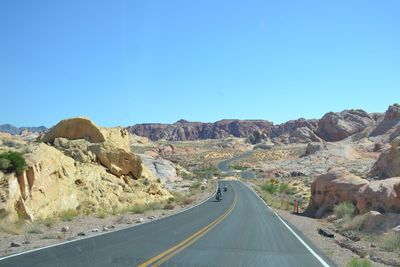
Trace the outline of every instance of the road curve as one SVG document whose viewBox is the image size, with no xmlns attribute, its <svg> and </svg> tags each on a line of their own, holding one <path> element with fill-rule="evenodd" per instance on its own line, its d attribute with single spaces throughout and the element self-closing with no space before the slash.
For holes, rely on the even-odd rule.
<svg viewBox="0 0 400 267">
<path fill-rule="evenodd" d="M 322 259 L 322 263 L 313 255 L 260 199 L 257 195 L 241 182 L 236 181 L 223 182 L 229 187 L 222 202 L 216 202 L 212 198 L 202 204 L 179 214 L 138 226 L 34 251 L 11 257 L 0 259 L 0 266 L 14 267 L 59 266 L 157 266 L 273 266 L 323 266 L 323 262 L 334 266 L 318 249 L 312 248 Z"/>
<path fill-rule="evenodd" d="M 247 151 L 249 152 L 246 152 L 237 156 L 224 160 L 220 161 L 217 166 L 219 170 L 220 170 L 223 172 L 230 172 L 232 171 L 230 167 L 231 162 L 245 158 L 251 155 L 252 151 Z M 256 178 L 255 172 L 254 171 L 250 171 L 246 170 L 245 171 L 241 171 L 240 174 L 241 178 L 248 179 L 252 178 Z"/>
</svg>

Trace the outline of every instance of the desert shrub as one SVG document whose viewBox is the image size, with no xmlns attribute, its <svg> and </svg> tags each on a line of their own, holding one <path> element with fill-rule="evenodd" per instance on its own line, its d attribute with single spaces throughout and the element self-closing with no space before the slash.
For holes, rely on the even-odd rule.
<svg viewBox="0 0 400 267">
<path fill-rule="evenodd" d="M 26 167 L 26 163 L 25 160 L 20 153 L 13 151 L 9 151 L 0 154 L 0 170 L 1 170 L 6 173 L 10 173 L 14 172 L 18 174 L 20 174 L 24 171 Z"/>
<path fill-rule="evenodd" d="M 27 231 L 28 233 L 33 234 L 42 234 L 43 232 L 40 228 L 40 227 L 36 225 L 32 225 Z"/>
<path fill-rule="evenodd" d="M 146 209 L 149 210 L 156 210 L 161 209 L 162 205 L 160 202 L 150 202 L 152 203 L 148 203 L 146 206 Z"/>
<path fill-rule="evenodd" d="M 163 208 L 165 210 L 172 210 L 176 207 L 172 204 L 165 204 Z"/>
<path fill-rule="evenodd" d="M 383 250 L 388 251 L 400 251 L 400 233 L 396 233 L 385 236 L 380 241 L 379 247 L 380 246 Z"/>
<path fill-rule="evenodd" d="M 61 220 L 66 221 L 72 221 L 74 217 L 78 216 L 79 212 L 74 209 L 67 209 L 69 210 L 65 210 L 60 213 L 60 216 Z"/>
<path fill-rule="evenodd" d="M 103 212 L 98 212 L 96 215 L 97 218 L 102 219 L 106 218 L 107 217 L 107 213 L 106 213 L 102 211 Z"/>
<path fill-rule="evenodd" d="M 44 240 L 53 239 L 57 239 L 57 236 L 53 234 L 47 234 L 43 236 L 42 235 L 41 239 L 46 239 Z"/>
<path fill-rule="evenodd" d="M 146 207 L 145 205 L 141 205 L 138 204 L 131 206 L 129 209 L 130 212 L 134 214 L 142 214 L 146 211 Z"/>
<path fill-rule="evenodd" d="M 51 227 L 56 223 L 56 219 L 51 217 L 47 217 L 47 218 L 41 220 L 38 222 L 44 225 L 47 227 Z"/>
<path fill-rule="evenodd" d="M 351 218 L 354 216 L 355 212 L 355 206 L 350 202 L 343 202 L 334 207 L 334 214 L 339 218 L 344 218 L 346 217 Z"/>
<path fill-rule="evenodd" d="M 371 262 L 367 259 L 358 259 L 354 257 L 347 263 L 346 267 L 370 267 L 372 266 Z"/>
<path fill-rule="evenodd" d="M 201 184 L 201 182 L 199 181 L 197 181 L 193 183 L 190 188 L 193 190 L 193 189 L 197 189 L 200 188 Z"/>
<path fill-rule="evenodd" d="M 211 165 L 209 166 L 203 166 L 199 168 L 192 170 L 193 175 L 199 179 L 208 179 L 212 177 L 213 176 L 220 176 L 221 173 L 217 167 Z"/>
<path fill-rule="evenodd" d="M 366 217 L 364 216 L 357 216 L 353 217 L 345 216 L 343 221 L 340 225 L 341 229 L 346 230 L 352 230 L 361 231 L 364 224 L 366 220 Z"/>
<path fill-rule="evenodd" d="M 173 198 L 174 198 L 174 202 L 179 205 L 188 205 L 192 203 L 193 203 L 194 200 L 188 195 L 184 195 L 180 193 L 176 192 L 172 192 Z"/>
<path fill-rule="evenodd" d="M 0 170 L 4 171 L 8 169 L 9 169 L 10 165 L 11 167 L 11 163 L 8 159 L 2 158 L 0 158 Z"/>
<path fill-rule="evenodd" d="M 261 186 L 261 188 L 271 194 L 275 194 L 276 193 L 278 189 L 278 185 L 273 183 L 269 183 L 269 182 Z"/>
<path fill-rule="evenodd" d="M 284 194 L 288 194 L 290 195 L 295 193 L 295 189 L 293 187 L 286 183 L 280 183 L 279 186 L 279 192 Z"/>
</svg>

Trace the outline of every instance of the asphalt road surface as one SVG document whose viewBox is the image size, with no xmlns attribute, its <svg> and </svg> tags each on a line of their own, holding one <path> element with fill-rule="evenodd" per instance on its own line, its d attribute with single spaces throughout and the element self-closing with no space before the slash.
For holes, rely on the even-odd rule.
<svg viewBox="0 0 400 267">
<path fill-rule="evenodd" d="M 71 266 L 75 267 L 102 266 L 249 266 L 305 266 L 309 267 L 334 265 L 319 250 L 315 248 L 307 241 L 305 245 L 295 235 L 284 224 L 246 185 L 237 181 L 221 182 L 228 186 L 228 190 L 224 195 L 222 202 L 216 202 L 213 197 L 202 204 L 181 213 L 169 217 L 126 229 L 99 235 L 6 258 L 0 259 L 0 266 L 17 267 Z"/>
<path fill-rule="evenodd" d="M 238 156 L 227 159 L 220 162 L 219 161 L 218 168 L 219 169 L 224 172 L 228 172 L 228 173 L 232 171 L 230 167 L 230 163 L 236 160 L 239 160 L 249 156 L 253 152 L 249 151 L 251 152 L 246 152 Z M 256 178 L 256 176 L 254 172 L 252 171 L 247 171 L 245 170 L 240 172 L 240 176 L 245 179 Z"/>
</svg>

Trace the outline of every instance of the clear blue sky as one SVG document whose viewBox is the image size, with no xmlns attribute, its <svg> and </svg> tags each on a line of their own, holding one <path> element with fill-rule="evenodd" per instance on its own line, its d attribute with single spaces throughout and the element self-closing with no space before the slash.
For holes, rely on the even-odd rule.
<svg viewBox="0 0 400 267">
<path fill-rule="evenodd" d="M 361 108 L 371 112 L 386 110 L 387 105 L 400 101 L 400 0 L 337 0 L 333 1 L 309 0 L 241 0 L 208 0 L 190 1 L 186 0 L 100 1 L 45 1 L 0 1 L 0 82 L 1 104 L 0 123 L 11 123 L 17 126 L 40 125 L 51 126 L 63 118 L 81 115 L 89 116 L 102 126 L 129 125 L 142 122 L 173 122 L 181 118 L 200 121 L 214 121 L 225 118 L 256 119 L 267 119 L 277 123 L 300 117 L 318 118 L 328 111 L 338 111 L 348 108 Z"/>
</svg>

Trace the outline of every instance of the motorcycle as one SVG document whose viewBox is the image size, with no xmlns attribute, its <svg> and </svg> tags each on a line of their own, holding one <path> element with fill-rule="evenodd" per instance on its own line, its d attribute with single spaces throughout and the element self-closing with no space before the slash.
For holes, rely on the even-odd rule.
<svg viewBox="0 0 400 267">
<path fill-rule="evenodd" d="M 216 199 L 218 202 L 222 201 L 222 194 L 218 193 L 216 195 Z"/>
</svg>

